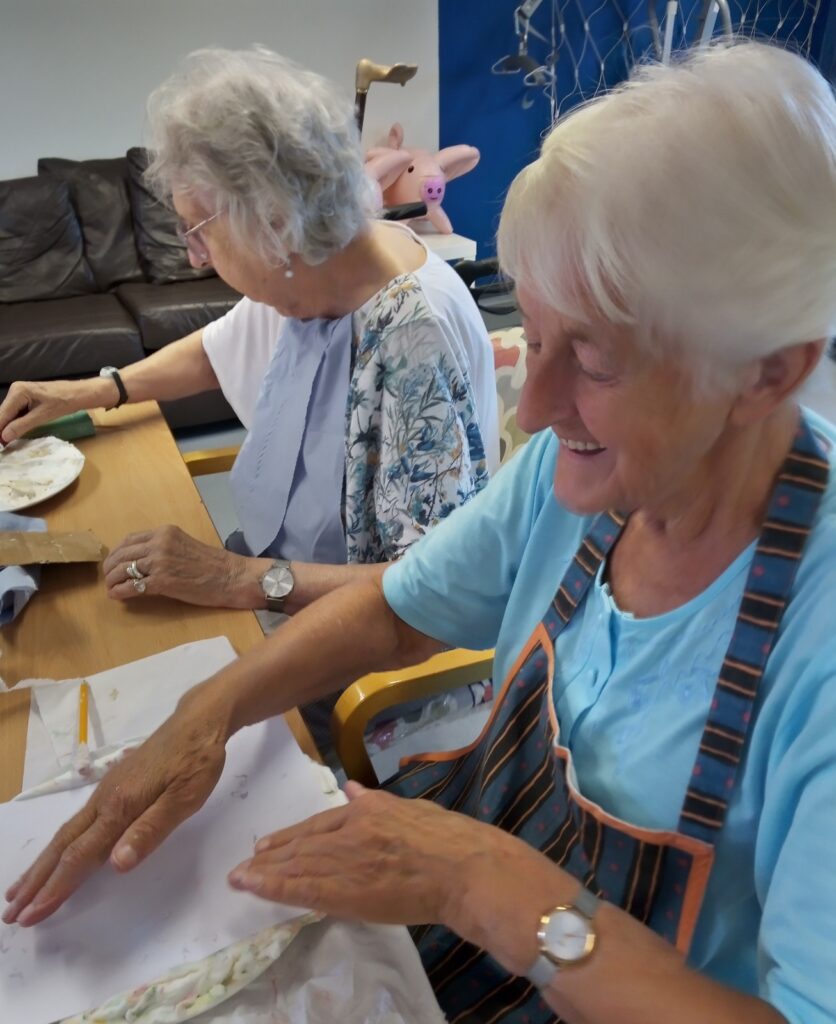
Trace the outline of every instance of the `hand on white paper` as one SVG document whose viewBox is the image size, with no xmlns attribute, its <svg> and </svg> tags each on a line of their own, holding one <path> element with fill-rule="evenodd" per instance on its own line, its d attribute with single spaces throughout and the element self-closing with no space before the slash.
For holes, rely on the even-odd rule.
<svg viewBox="0 0 836 1024">
<path fill-rule="evenodd" d="M 7 924 L 33 925 L 51 916 L 108 858 L 118 871 L 130 871 L 158 847 L 173 830 L 203 805 L 220 779 L 225 759 L 225 740 L 228 733 L 222 720 L 201 707 L 198 702 L 185 699 L 176 712 L 138 748 L 130 752 L 106 774 L 83 809 L 64 824 L 35 862 L 4 894 L 9 904 L 1 918 Z"/>
<path fill-rule="evenodd" d="M 526 970 L 536 957 L 536 923 L 545 907 L 562 902 L 557 896 L 576 886 L 549 859 L 509 833 L 424 800 L 406 799 L 349 782 L 345 790 L 350 803 L 263 838 L 256 844 L 255 855 L 230 872 L 231 886 L 280 903 L 308 908 L 343 919 L 392 924 L 442 924 L 490 952 L 512 971 Z M 557 894 L 550 905 L 550 891 Z"/>
<path fill-rule="evenodd" d="M 103 565 L 108 596 L 120 600 L 129 600 L 144 596 L 163 596 L 197 605 L 215 607 L 250 608 L 257 606 L 262 593 L 257 580 L 269 565 L 269 559 L 261 566 L 260 560 L 248 558 L 198 541 L 178 527 L 168 525 L 146 532 L 128 535 L 110 552 Z M 138 571 L 144 575 L 144 587 L 138 591 L 127 569 L 135 560 Z"/>
</svg>

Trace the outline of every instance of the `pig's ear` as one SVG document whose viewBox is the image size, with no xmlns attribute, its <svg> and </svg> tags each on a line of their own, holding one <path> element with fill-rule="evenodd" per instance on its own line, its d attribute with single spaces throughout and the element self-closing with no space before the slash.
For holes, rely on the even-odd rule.
<svg viewBox="0 0 836 1024">
<path fill-rule="evenodd" d="M 467 145 L 457 145 L 442 149 L 436 155 L 436 159 L 439 165 L 444 172 L 447 180 L 451 180 L 472 170 L 478 163 L 480 159 L 480 151 L 474 147 Z"/>
<path fill-rule="evenodd" d="M 391 126 L 388 137 L 388 145 L 394 149 L 398 149 L 402 148 L 404 135 L 402 125 L 396 122 Z"/>
<path fill-rule="evenodd" d="M 385 191 L 390 185 L 394 183 L 401 174 L 409 165 L 411 161 L 411 156 L 409 152 L 404 150 L 380 148 L 365 160 L 365 169 L 367 174 L 379 183 L 381 190 Z"/>
</svg>

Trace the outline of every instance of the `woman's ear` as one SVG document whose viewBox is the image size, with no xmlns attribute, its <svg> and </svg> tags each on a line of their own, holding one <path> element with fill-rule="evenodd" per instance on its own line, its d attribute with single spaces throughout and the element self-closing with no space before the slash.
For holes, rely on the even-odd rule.
<svg viewBox="0 0 836 1024">
<path fill-rule="evenodd" d="M 739 425 L 744 425 L 765 417 L 797 391 L 813 371 L 821 358 L 826 341 L 822 340 L 805 342 L 785 347 L 752 363 L 746 376 L 744 386 L 734 403 L 732 418 Z"/>
</svg>

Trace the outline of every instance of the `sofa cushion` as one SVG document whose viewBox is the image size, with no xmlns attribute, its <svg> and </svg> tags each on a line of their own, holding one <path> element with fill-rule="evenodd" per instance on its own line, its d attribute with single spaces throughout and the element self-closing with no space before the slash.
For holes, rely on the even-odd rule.
<svg viewBox="0 0 836 1024">
<path fill-rule="evenodd" d="M 104 365 L 124 365 L 144 357 L 137 327 L 114 295 L 98 294 L 46 302 L 28 302 L 4 306 L 0 319 L 0 381 L 6 383 L 21 379 L 55 379 L 96 373 Z"/>
<path fill-rule="evenodd" d="M 195 331 L 221 316 L 238 302 L 241 296 L 220 279 L 215 277 L 207 280 L 177 283 L 166 285 L 132 284 L 119 285 L 116 294 L 138 324 L 144 348 L 148 351 L 156 350 Z"/>
<path fill-rule="evenodd" d="M 177 234 L 175 213 L 153 195 L 144 182 L 144 172 L 148 165 L 147 150 L 134 146 L 127 154 L 129 188 L 136 243 L 143 269 L 147 278 L 154 283 L 166 283 L 216 276 L 211 268 L 194 268 L 189 264 L 186 247 Z"/>
<path fill-rule="evenodd" d="M 92 269 L 98 288 L 103 291 L 121 282 L 144 280 L 134 239 L 128 184 L 127 158 L 120 157 L 111 159 L 97 159 L 78 161 L 60 158 L 43 158 L 38 161 L 38 174 L 52 176 L 67 183 L 70 189 L 70 194 L 81 224 L 86 258 Z"/>
<path fill-rule="evenodd" d="M 46 178 L 30 177 L 0 181 L 0 302 L 17 302 L 68 297 L 94 292 L 96 285 L 90 268 L 84 257 L 81 230 L 66 183 Z"/>
</svg>

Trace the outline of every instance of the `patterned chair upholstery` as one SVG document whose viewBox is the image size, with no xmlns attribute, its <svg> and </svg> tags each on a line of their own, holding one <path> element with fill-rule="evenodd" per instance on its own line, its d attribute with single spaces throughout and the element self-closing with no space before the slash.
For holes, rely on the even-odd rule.
<svg viewBox="0 0 836 1024">
<path fill-rule="evenodd" d="M 526 373 L 525 359 L 526 347 L 521 326 L 492 332 L 491 339 L 493 349 L 497 388 L 501 462 L 505 463 L 528 439 L 528 435 L 521 430 L 517 424 L 516 415 L 519 399 Z"/>
</svg>

